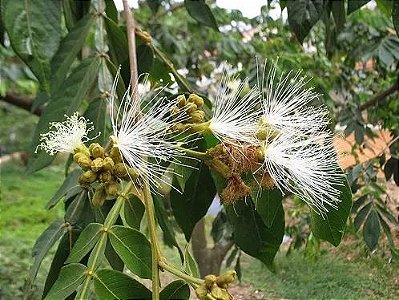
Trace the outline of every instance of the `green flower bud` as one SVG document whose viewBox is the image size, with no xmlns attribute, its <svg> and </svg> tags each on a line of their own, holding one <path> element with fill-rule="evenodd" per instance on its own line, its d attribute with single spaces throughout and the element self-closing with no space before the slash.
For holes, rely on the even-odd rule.
<svg viewBox="0 0 399 300">
<path fill-rule="evenodd" d="M 81 152 L 77 152 L 79 153 L 75 153 L 73 156 L 74 161 L 84 170 L 90 169 L 91 166 L 93 162 L 92 161 L 87 155 Z"/>
<path fill-rule="evenodd" d="M 91 169 L 95 172 L 96 172 L 100 171 L 103 166 L 103 159 L 101 158 L 96 158 L 95 160 L 94 158 L 92 165 L 91 164 Z"/>
<path fill-rule="evenodd" d="M 88 148 L 83 144 L 81 144 L 81 145 L 74 149 L 74 151 L 75 155 L 77 153 L 81 153 L 89 157 L 90 157 L 90 152 Z"/>
<path fill-rule="evenodd" d="M 91 170 L 89 170 L 85 172 L 79 177 L 79 184 L 84 186 L 93 183 L 97 178 L 97 174 Z"/>
<path fill-rule="evenodd" d="M 217 299 L 223 299 L 223 292 L 221 288 L 215 284 L 214 284 L 211 289 L 211 295 Z"/>
<path fill-rule="evenodd" d="M 202 286 L 198 286 L 195 291 L 198 298 L 201 300 L 207 299 L 206 297 L 208 293 L 208 289 L 206 287 L 201 285 Z"/>
<path fill-rule="evenodd" d="M 106 194 L 104 186 L 100 185 L 96 190 L 93 196 L 92 203 L 95 208 L 101 207 L 103 205 L 106 198 Z"/>
<path fill-rule="evenodd" d="M 197 105 L 193 103 L 187 103 L 185 107 L 185 110 L 188 111 L 186 112 L 190 114 L 196 111 L 197 109 Z"/>
<path fill-rule="evenodd" d="M 103 161 L 103 165 L 102 169 L 105 171 L 109 171 L 111 172 L 113 170 L 114 166 L 114 161 L 109 157 L 105 157 Z"/>
<path fill-rule="evenodd" d="M 113 172 L 116 177 L 122 178 L 126 176 L 127 174 L 127 170 L 124 164 L 122 163 L 118 163 L 114 165 Z"/>
<path fill-rule="evenodd" d="M 104 149 L 100 144 L 96 143 L 91 143 L 89 147 L 90 153 L 93 158 L 103 158 L 104 156 Z"/>
<path fill-rule="evenodd" d="M 236 271 L 232 270 L 230 270 L 217 277 L 216 282 L 219 287 L 223 288 L 227 288 L 227 286 L 231 283 L 235 281 L 237 275 Z"/>
<path fill-rule="evenodd" d="M 179 95 L 176 100 L 177 102 L 177 106 L 180 108 L 184 107 L 186 104 L 186 100 L 184 95 Z"/>
<path fill-rule="evenodd" d="M 203 98 L 195 94 L 190 94 L 188 99 L 187 102 L 191 102 L 195 104 L 199 108 L 203 106 L 204 102 Z"/>
<path fill-rule="evenodd" d="M 105 187 L 105 188 L 107 195 L 112 196 L 114 196 L 118 195 L 119 186 L 118 182 L 114 181 L 110 181 Z"/>
<path fill-rule="evenodd" d="M 106 183 L 112 180 L 112 175 L 110 171 L 106 171 L 101 173 L 100 172 L 99 179 L 100 181 L 104 183 Z"/>
<path fill-rule="evenodd" d="M 113 146 L 110 151 L 109 153 L 109 157 L 113 160 L 114 164 L 120 163 L 122 162 L 122 158 L 118 148 L 119 147 Z"/>
<path fill-rule="evenodd" d="M 204 111 L 200 110 L 197 110 L 193 112 L 190 115 L 190 122 L 195 123 L 200 123 L 204 121 L 205 114 Z"/>
<path fill-rule="evenodd" d="M 216 282 L 217 278 L 215 275 L 211 274 L 210 275 L 206 275 L 204 278 L 205 284 L 209 289 L 213 287 L 213 286 Z"/>
</svg>

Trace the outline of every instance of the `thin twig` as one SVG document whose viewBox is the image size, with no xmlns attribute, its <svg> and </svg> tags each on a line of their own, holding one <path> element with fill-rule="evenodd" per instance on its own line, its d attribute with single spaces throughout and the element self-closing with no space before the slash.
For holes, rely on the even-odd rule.
<svg viewBox="0 0 399 300">
<path fill-rule="evenodd" d="M 392 95 L 393 94 L 399 90 L 399 83 L 397 80 L 391 87 L 386 90 L 375 96 L 365 103 L 360 106 L 359 109 L 361 111 L 365 110 L 369 108 L 379 104 L 380 105 L 384 103 L 388 98 L 388 96 Z"/>
</svg>

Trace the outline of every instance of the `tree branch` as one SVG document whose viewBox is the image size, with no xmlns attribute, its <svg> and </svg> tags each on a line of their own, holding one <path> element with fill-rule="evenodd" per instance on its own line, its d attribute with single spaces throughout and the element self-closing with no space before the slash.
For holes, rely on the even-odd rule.
<svg viewBox="0 0 399 300">
<path fill-rule="evenodd" d="M 389 96 L 393 94 L 399 90 L 399 80 L 397 80 L 391 87 L 372 98 L 364 104 L 360 105 L 359 110 L 362 111 L 374 106 L 378 104 L 380 105 L 386 102 Z"/>
<path fill-rule="evenodd" d="M 0 96 L 0 100 L 16 106 L 20 108 L 24 109 L 38 116 L 40 116 L 43 110 L 43 107 L 37 107 L 33 112 L 31 111 L 33 103 L 34 102 L 30 99 L 13 93 L 7 92 L 4 96 Z"/>
</svg>

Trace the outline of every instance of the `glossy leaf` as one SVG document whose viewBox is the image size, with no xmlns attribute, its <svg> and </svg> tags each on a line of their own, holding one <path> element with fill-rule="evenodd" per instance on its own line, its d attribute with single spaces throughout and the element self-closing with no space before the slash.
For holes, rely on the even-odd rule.
<svg viewBox="0 0 399 300">
<path fill-rule="evenodd" d="M 79 109 L 80 104 L 96 79 L 99 66 L 99 58 L 88 58 L 80 63 L 78 67 L 74 69 L 70 76 L 64 81 L 60 89 L 54 92 L 50 101 L 43 112 L 36 128 L 33 140 L 32 147 L 33 151 L 35 149 L 39 139 L 40 134 L 48 131 L 49 123 L 55 121 L 61 121 L 65 119 L 64 115 L 70 116 Z M 33 154 L 28 167 L 28 172 L 33 172 L 39 170 L 51 163 L 55 156 L 49 156 L 45 151 L 40 151 L 36 154 Z"/>
<path fill-rule="evenodd" d="M 354 224 L 356 232 L 358 230 L 364 222 L 372 206 L 372 204 L 371 202 L 364 206 L 363 206 L 357 214 L 354 220 Z"/>
<path fill-rule="evenodd" d="M 140 232 L 134 229 L 116 225 L 111 227 L 109 235 L 110 241 L 113 247 L 128 269 L 137 275 L 143 278 L 151 278 L 151 247 L 149 242 L 145 236 Z"/>
<path fill-rule="evenodd" d="M 272 267 L 273 260 L 278 250 L 283 238 L 285 228 L 284 213 L 282 205 L 280 203 L 280 208 L 277 213 L 271 226 L 267 227 L 259 214 L 255 209 L 255 207 L 252 201 L 242 201 L 238 201 L 233 205 L 226 206 L 227 215 L 229 220 L 233 227 L 233 237 L 236 244 L 240 249 L 251 256 L 260 260 L 270 268 Z"/>
<path fill-rule="evenodd" d="M 128 199 L 124 202 L 122 212 L 121 211 L 122 218 L 128 225 L 129 226 L 135 229 L 140 230 L 140 224 L 142 219 L 145 212 L 145 207 L 141 200 L 135 196 L 133 195 L 129 195 L 129 199 Z"/>
<path fill-rule="evenodd" d="M 118 299 L 151 299 L 151 292 L 142 284 L 131 277 L 121 272 L 114 270 L 104 269 L 96 271 L 94 278 L 94 289 L 97 296 L 99 300 Z"/>
<path fill-rule="evenodd" d="M 380 223 L 379 219 L 378 214 L 374 209 L 372 209 L 369 214 L 365 222 L 363 229 L 363 238 L 367 245 L 370 250 L 374 250 L 378 243 L 378 242 L 380 235 Z"/>
<path fill-rule="evenodd" d="M 92 249 L 99 239 L 102 231 L 103 225 L 98 223 L 91 223 L 82 231 L 71 252 L 67 260 L 67 263 L 78 262 Z"/>
<path fill-rule="evenodd" d="M 170 199 L 173 212 L 177 222 L 182 229 L 187 241 L 189 241 L 195 224 L 206 214 L 216 194 L 216 189 L 208 168 L 204 163 L 199 167 L 199 171 L 192 174 L 186 184 L 186 188 L 182 194 L 173 189 L 170 194 Z"/>
<path fill-rule="evenodd" d="M 50 209 L 56 205 L 68 192 L 71 197 L 75 193 L 75 195 L 81 191 L 82 189 L 79 184 L 78 181 L 80 175 L 84 172 L 80 169 L 76 169 L 71 172 L 68 175 L 61 186 L 49 201 L 46 205 L 46 209 Z"/>
<path fill-rule="evenodd" d="M 87 275 L 87 267 L 81 264 L 77 263 L 74 263 L 64 266 L 61 270 L 58 278 L 45 298 L 45 300 L 60 299 L 64 299 L 74 292 L 78 288 L 80 284 L 82 284 Z"/>
<path fill-rule="evenodd" d="M 190 289 L 186 282 L 182 280 L 177 280 L 170 283 L 161 291 L 159 296 L 161 300 L 168 300 L 181 299 L 181 300 L 190 298 Z"/>
<path fill-rule="evenodd" d="M 49 93 L 50 61 L 58 48 L 61 37 L 61 10 L 59 1 L 44 1 L 26 0 L 22 1 L 4 0 L 2 3 L 2 21 L 7 31 L 12 47 L 21 59 L 27 64 L 43 86 L 45 91 Z"/>
<path fill-rule="evenodd" d="M 185 0 L 184 3 L 186 8 L 188 12 L 191 16 L 192 17 L 200 23 L 204 25 L 212 28 L 218 31 L 219 31 L 217 23 L 215 18 L 211 10 L 207 4 L 202 0 Z"/>
<path fill-rule="evenodd" d="M 65 223 L 61 220 L 56 220 L 43 232 L 37 240 L 33 248 L 32 253 L 34 260 L 33 264 L 30 269 L 29 274 L 29 278 L 32 282 L 36 276 L 42 262 L 44 258 L 48 252 L 53 246 L 61 237 L 65 231 Z"/>
<path fill-rule="evenodd" d="M 91 27 L 94 23 L 94 16 L 90 14 L 79 21 L 71 30 L 62 40 L 58 49 L 51 61 L 51 87 L 52 91 L 57 91 L 67 76 L 69 70 L 78 53 L 81 49 L 85 41 L 87 35 Z"/>
<path fill-rule="evenodd" d="M 105 256 L 108 262 L 113 269 L 116 270 L 123 272 L 124 268 L 124 264 L 123 262 L 115 251 L 110 242 L 108 238 L 106 245 L 105 252 Z"/>
<path fill-rule="evenodd" d="M 341 202 L 338 205 L 338 209 L 334 209 L 330 207 L 328 212 L 326 213 L 324 217 L 315 213 L 312 209 L 311 213 L 311 228 L 313 233 L 317 238 L 325 240 L 329 242 L 335 246 L 338 246 L 341 241 L 343 237 L 346 224 L 349 215 L 351 210 L 352 204 L 352 193 L 345 177 L 343 184 L 335 187 L 341 192 L 339 198 Z"/>
<path fill-rule="evenodd" d="M 273 223 L 275 218 L 278 212 L 281 207 L 282 198 L 282 194 L 280 190 L 276 188 L 270 190 L 266 189 L 260 190 L 258 196 L 258 190 L 254 189 L 252 191 L 251 196 L 255 203 L 256 210 L 262 219 L 265 225 L 269 228 Z"/>
</svg>

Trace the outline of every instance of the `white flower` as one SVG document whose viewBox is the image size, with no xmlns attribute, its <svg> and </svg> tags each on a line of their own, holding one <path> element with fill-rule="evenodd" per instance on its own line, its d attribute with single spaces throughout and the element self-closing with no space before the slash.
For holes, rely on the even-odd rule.
<svg viewBox="0 0 399 300">
<path fill-rule="evenodd" d="M 243 143 L 252 144 L 256 142 L 255 134 L 257 129 L 257 121 L 259 118 L 259 93 L 256 87 L 253 88 L 244 95 L 242 94 L 248 83 L 247 79 L 242 81 L 234 77 L 224 76 L 217 93 L 213 106 L 213 112 L 209 127 L 213 134 L 223 143 L 227 143 L 235 145 L 239 145 Z"/>
<path fill-rule="evenodd" d="M 262 95 L 263 122 L 267 124 L 275 130 L 279 131 L 296 132 L 299 134 L 313 134 L 325 130 L 328 124 L 328 111 L 323 107 L 317 107 L 311 106 L 312 102 L 319 100 L 319 94 L 313 91 L 313 88 L 305 88 L 308 81 L 307 77 L 302 75 L 301 71 L 293 72 L 291 71 L 286 74 L 276 75 L 276 64 L 269 65 L 265 62 L 262 76 L 258 76 L 260 82 L 259 83 Z M 265 70 L 269 67 L 268 71 Z"/>
<path fill-rule="evenodd" d="M 344 174 L 337 172 L 338 167 L 336 154 L 332 142 L 332 136 L 326 133 L 311 137 L 305 138 L 298 136 L 295 132 L 291 133 L 285 132 L 279 135 L 269 143 L 264 145 L 264 161 L 263 165 L 272 178 L 278 188 L 283 192 L 286 190 L 295 194 L 317 212 L 322 215 L 327 212 L 329 207 L 336 208 L 339 201 L 340 192 L 336 187 L 342 184 Z"/>
<path fill-rule="evenodd" d="M 130 87 L 128 88 L 119 104 L 117 111 L 115 113 L 115 108 L 116 88 L 118 80 L 118 75 L 113 86 L 111 98 L 111 119 L 113 134 L 112 139 L 114 144 L 119 150 L 123 158 L 128 165 L 139 171 L 139 174 L 150 182 L 151 188 L 158 188 L 162 184 L 170 185 L 164 178 L 164 172 L 174 172 L 167 167 L 168 163 L 175 162 L 177 158 L 183 155 L 177 148 L 180 141 L 172 140 L 170 136 L 171 132 L 170 129 L 176 120 L 171 117 L 169 112 L 174 103 L 163 98 L 155 99 L 159 96 L 160 90 L 151 100 L 150 91 L 145 91 L 137 94 L 137 100 L 134 102 L 130 95 L 131 91 Z M 150 97 L 149 101 L 145 106 L 140 109 L 142 103 Z"/>
<path fill-rule="evenodd" d="M 88 138 L 88 133 L 94 129 L 91 122 L 83 117 L 84 116 L 79 116 L 78 112 L 76 112 L 70 117 L 65 115 L 66 120 L 61 122 L 54 122 L 50 123 L 50 129 L 54 129 L 46 133 L 40 135 L 40 139 L 41 143 L 37 147 L 35 153 L 40 148 L 47 152 L 52 156 L 58 152 L 72 153 L 77 149 L 85 145 L 83 144 L 93 138 Z"/>
</svg>

